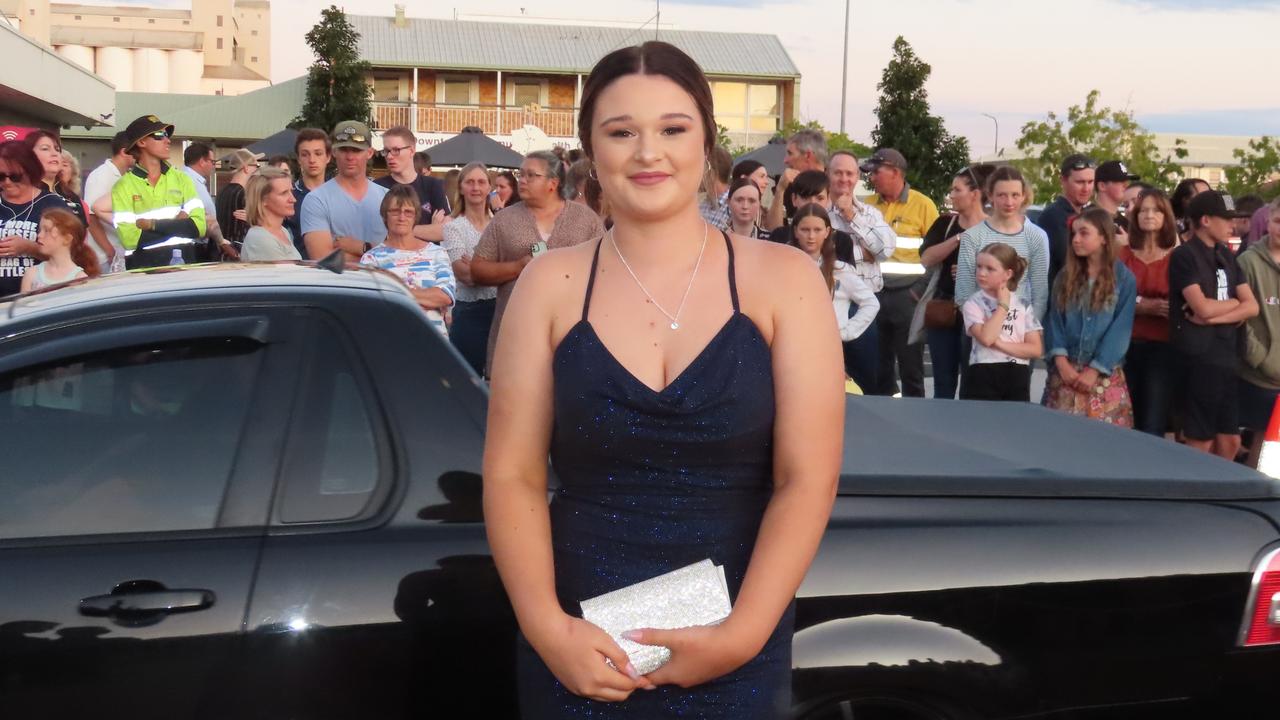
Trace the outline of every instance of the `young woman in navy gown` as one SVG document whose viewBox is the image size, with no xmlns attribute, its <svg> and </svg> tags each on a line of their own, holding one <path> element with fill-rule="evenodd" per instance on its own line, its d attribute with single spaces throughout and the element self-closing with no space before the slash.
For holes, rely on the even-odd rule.
<svg viewBox="0 0 1280 720">
<path fill-rule="evenodd" d="M 783 718 L 789 705 L 794 596 L 819 545 L 834 500 L 842 449 L 844 403 L 841 347 L 827 287 L 812 260 L 793 247 L 724 234 L 701 220 L 697 198 L 716 136 L 710 87 L 695 62 L 671 44 L 653 42 L 612 52 L 596 65 L 583 88 L 579 136 L 612 210 L 613 229 L 597 240 L 543 254 L 526 267 L 511 299 L 494 358 L 484 469 L 484 505 L 491 550 L 521 627 L 517 669 L 523 719 L 576 717 Z M 719 626 L 668 630 L 636 629 L 631 639 L 672 649 L 671 661 L 646 676 L 636 674 L 625 653 L 605 632 L 580 618 L 579 602 L 708 558 L 725 567 L 734 610 Z M 548 506 L 547 455 L 560 481 Z"/>
</svg>

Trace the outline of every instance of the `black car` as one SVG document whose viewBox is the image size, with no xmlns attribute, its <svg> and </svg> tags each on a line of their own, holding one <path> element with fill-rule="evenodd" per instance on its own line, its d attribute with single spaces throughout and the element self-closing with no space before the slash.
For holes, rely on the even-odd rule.
<svg viewBox="0 0 1280 720">
<path fill-rule="evenodd" d="M 514 619 L 489 553 L 482 520 L 480 474 L 487 391 L 393 277 L 373 270 L 332 271 L 303 264 L 161 268 L 80 282 L 0 304 L 0 718 L 333 718 L 514 717 Z M 795 717 L 821 719 L 1100 717 L 1275 717 L 1268 691 L 1280 672 L 1280 506 L 1276 483 L 1262 475 L 1144 435 L 1077 420 L 1030 405 L 850 398 L 844 477 L 822 548 L 799 594 L 794 649 Z"/>
</svg>

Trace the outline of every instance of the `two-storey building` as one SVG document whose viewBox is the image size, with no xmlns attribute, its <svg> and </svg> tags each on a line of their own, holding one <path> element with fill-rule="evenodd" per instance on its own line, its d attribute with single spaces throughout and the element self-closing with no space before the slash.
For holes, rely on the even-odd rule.
<svg viewBox="0 0 1280 720">
<path fill-rule="evenodd" d="M 577 146 L 577 115 L 584 79 L 596 62 L 608 52 L 654 37 L 653 29 L 407 18 L 399 6 L 394 17 L 353 15 L 348 17 L 360 36 L 360 56 L 371 64 L 375 135 L 391 126 L 406 125 L 416 132 L 420 149 L 426 149 L 472 125 L 520 152 L 560 145 Z M 800 73 L 775 35 L 661 30 L 660 39 L 680 47 L 700 64 L 712 84 L 717 122 L 726 128 L 734 145 L 762 145 L 796 115 Z"/>
</svg>

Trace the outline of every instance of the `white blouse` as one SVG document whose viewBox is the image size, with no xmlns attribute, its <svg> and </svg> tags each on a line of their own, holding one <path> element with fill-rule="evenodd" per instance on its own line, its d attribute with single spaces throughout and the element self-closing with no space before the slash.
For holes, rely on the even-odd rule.
<svg viewBox="0 0 1280 720">
<path fill-rule="evenodd" d="M 834 282 L 833 299 L 841 340 L 847 342 L 858 338 L 874 322 L 880 306 L 870 286 L 855 270 L 851 265 L 837 260 L 834 266 L 833 276 Z M 851 305 L 856 305 L 857 309 L 851 318 L 849 313 Z"/>
<path fill-rule="evenodd" d="M 473 256 L 482 233 L 462 214 L 444 226 L 441 245 L 448 255 L 451 263 L 455 263 L 465 256 Z M 457 302 L 472 302 L 497 298 L 497 286 L 474 286 L 463 283 L 459 278 L 456 284 L 457 291 L 456 298 Z"/>
</svg>

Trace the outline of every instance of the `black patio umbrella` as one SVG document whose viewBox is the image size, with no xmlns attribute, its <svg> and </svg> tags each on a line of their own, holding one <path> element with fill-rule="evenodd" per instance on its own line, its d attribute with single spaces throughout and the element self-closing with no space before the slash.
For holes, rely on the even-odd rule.
<svg viewBox="0 0 1280 720">
<path fill-rule="evenodd" d="M 735 165 L 744 160 L 754 160 L 763 164 L 770 176 L 780 176 L 785 169 L 784 162 L 786 143 L 786 138 L 777 135 L 766 144 L 762 146 L 735 158 Z"/>
<path fill-rule="evenodd" d="M 473 162 L 480 162 L 491 168 L 519 168 L 525 157 L 504 145 L 486 136 L 480 128 L 468 125 L 458 135 L 428 149 L 433 165 L 450 165 L 461 166 Z"/>
<path fill-rule="evenodd" d="M 290 156 L 294 153 L 297 130 L 287 128 L 251 145 L 247 149 L 255 153 L 261 153 L 269 157 L 280 155 Z"/>
</svg>

